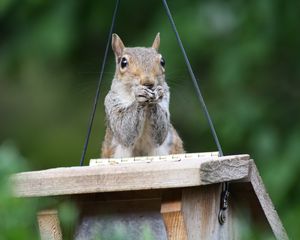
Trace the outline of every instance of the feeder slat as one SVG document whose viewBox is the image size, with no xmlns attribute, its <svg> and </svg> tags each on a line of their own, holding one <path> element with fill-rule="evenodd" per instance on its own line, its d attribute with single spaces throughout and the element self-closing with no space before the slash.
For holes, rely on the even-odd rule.
<svg viewBox="0 0 300 240">
<path fill-rule="evenodd" d="M 250 163 L 250 170 L 249 181 L 251 182 L 253 189 L 256 194 L 257 199 L 258 199 L 264 213 L 276 238 L 276 239 L 287 240 L 289 239 L 285 230 L 278 215 L 270 198 L 269 195 L 266 190 L 264 185 L 257 168 L 253 160 L 251 160 Z"/>
<path fill-rule="evenodd" d="M 121 191 L 169 188 L 196 186 L 242 179 L 248 176 L 249 166 L 249 155 L 235 155 L 220 157 L 215 156 L 191 158 L 187 159 L 183 158 L 175 161 L 154 161 L 150 163 L 136 162 L 129 164 L 78 167 L 58 168 L 40 171 L 18 173 L 12 176 L 12 181 L 15 195 L 20 197 L 47 196 L 74 194 Z"/>
<path fill-rule="evenodd" d="M 57 210 L 42 210 L 44 211 L 40 211 L 37 215 L 38 222 L 41 238 L 41 240 L 62 240 L 62 235 L 59 218 L 58 219 L 58 214 Z"/>
</svg>

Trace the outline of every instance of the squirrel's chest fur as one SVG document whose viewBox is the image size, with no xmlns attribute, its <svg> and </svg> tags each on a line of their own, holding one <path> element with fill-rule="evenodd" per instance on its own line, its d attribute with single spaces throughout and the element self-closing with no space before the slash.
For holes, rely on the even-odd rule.
<svg viewBox="0 0 300 240">
<path fill-rule="evenodd" d="M 105 102 L 105 106 L 107 118 L 107 127 L 105 139 L 102 146 L 102 157 L 125 157 L 142 156 L 165 155 L 184 152 L 182 145 L 182 142 L 169 120 L 169 97 L 167 84 L 165 87 L 166 91 L 165 97 L 155 106 L 138 106 L 129 94 L 122 91 L 115 91 L 111 90 L 106 97 Z"/>
<path fill-rule="evenodd" d="M 169 134 L 170 129 L 169 122 L 162 128 L 162 123 L 156 121 L 160 116 L 150 106 L 138 106 L 133 109 L 134 103 L 129 94 L 124 94 L 121 90 L 115 98 L 115 101 L 116 111 L 107 111 L 108 124 L 111 131 L 109 131 L 111 135 L 111 157 L 126 157 L 139 156 L 162 155 L 169 154 L 170 138 L 171 134 Z M 168 99 L 164 100 L 158 104 L 160 109 L 162 109 L 166 116 L 169 114 L 168 107 Z M 153 140 L 161 134 L 165 134 L 162 142 L 158 143 Z M 117 122 L 122 123 L 118 127 L 114 126 Z M 135 136 L 135 140 L 131 142 L 130 139 Z M 109 99 L 106 104 L 109 105 Z M 123 110 L 122 114 L 118 113 Z M 120 101 L 116 101 L 117 98 Z M 165 118 L 168 119 L 168 116 Z"/>
<path fill-rule="evenodd" d="M 141 133 L 136 142 L 132 148 L 133 157 L 134 156 L 142 156 L 153 155 L 154 150 L 158 147 L 153 143 L 152 137 L 153 133 L 150 124 L 151 124 L 147 117 L 144 120 L 144 121 Z M 148 111 L 144 114 L 147 116 L 148 115 Z"/>
<path fill-rule="evenodd" d="M 172 142 L 172 129 L 171 128 L 167 130 L 167 135 L 164 140 L 160 145 L 156 144 L 153 140 L 153 135 L 158 133 L 154 133 L 150 126 L 150 122 L 146 120 L 144 121 L 143 129 L 135 142 L 132 146 L 123 146 L 113 135 L 112 144 L 112 155 L 109 157 L 116 157 L 114 158 L 124 157 L 145 156 L 166 155 L 170 154 L 173 143 Z"/>
</svg>

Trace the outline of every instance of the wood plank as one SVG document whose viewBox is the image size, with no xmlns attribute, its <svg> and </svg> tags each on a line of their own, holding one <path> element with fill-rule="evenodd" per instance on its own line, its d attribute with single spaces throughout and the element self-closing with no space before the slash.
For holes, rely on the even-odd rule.
<svg viewBox="0 0 300 240">
<path fill-rule="evenodd" d="M 249 155 L 235 155 L 231 156 L 195 158 L 173 162 L 165 161 L 146 163 L 136 163 L 115 165 L 78 167 L 58 168 L 46 170 L 20 173 L 13 175 L 11 179 L 15 195 L 21 197 L 44 196 L 48 196 L 72 194 L 79 194 L 101 192 L 124 191 L 152 189 L 172 188 L 197 186 L 241 179 L 248 176 L 249 168 Z"/>
<path fill-rule="evenodd" d="M 204 161 L 201 166 L 200 171 L 201 185 L 204 185 L 235 180 L 242 179 L 238 177 L 240 176 L 248 176 L 249 170 L 248 162 L 242 161 L 236 161 L 230 158 L 225 157 L 223 158 L 217 158 L 220 160 L 210 161 Z M 243 159 L 247 159 L 246 155 Z M 248 169 L 248 173 L 244 172 L 247 171 Z"/>
<path fill-rule="evenodd" d="M 187 231 L 188 240 L 204 239 L 219 240 L 235 239 L 233 230 L 233 226 L 231 209 L 230 206 L 226 212 L 226 220 L 224 224 L 220 225 L 218 221 L 218 217 L 220 202 L 220 195 L 221 189 L 220 184 L 214 184 L 205 186 L 184 189 L 182 195 L 182 208 L 184 219 L 185 224 Z"/>
<path fill-rule="evenodd" d="M 181 205 L 182 190 L 178 191 L 172 191 L 168 190 L 170 191 L 165 191 L 162 196 L 161 209 L 160 211 L 162 215 L 166 229 L 168 240 L 187 240 L 187 234 L 185 225 L 182 212 L 182 203 Z"/>
<path fill-rule="evenodd" d="M 181 211 L 176 211 L 172 212 L 163 212 L 162 215 L 166 229 L 168 238 L 168 240 L 187 240 L 187 235 L 186 228 L 184 223 L 183 216 Z"/>
<path fill-rule="evenodd" d="M 177 154 L 158 156 L 143 156 L 137 157 L 117 158 L 107 158 L 91 159 L 89 165 L 89 166 L 106 165 L 126 164 L 131 163 L 141 163 L 162 162 L 169 161 L 173 162 L 177 161 L 193 159 L 198 158 L 217 157 L 219 156 L 219 152 L 203 152 L 199 153 L 191 153 Z"/>
<path fill-rule="evenodd" d="M 274 234 L 276 238 L 276 239 L 285 240 L 289 239 L 287 234 L 280 219 L 270 198 L 266 190 L 257 168 L 253 160 L 251 160 L 250 165 L 250 170 L 249 179 L 255 192 L 261 206 L 267 219 Z"/>
<path fill-rule="evenodd" d="M 42 210 L 44 211 L 40 211 L 37 215 L 38 222 L 40 233 L 41 240 L 62 240 L 62 235 L 59 218 L 58 219 L 58 214 L 57 210 Z"/>
</svg>

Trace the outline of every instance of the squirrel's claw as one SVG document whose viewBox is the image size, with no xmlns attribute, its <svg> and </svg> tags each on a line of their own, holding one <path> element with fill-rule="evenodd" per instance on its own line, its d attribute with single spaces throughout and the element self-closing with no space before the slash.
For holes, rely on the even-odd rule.
<svg viewBox="0 0 300 240">
<path fill-rule="evenodd" d="M 154 89 L 149 89 L 148 87 L 142 86 L 140 86 L 136 89 L 135 94 L 137 102 L 142 103 L 155 103 L 159 102 L 163 98 L 163 94 L 164 92 L 162 87 L 160 86 Z"/>
</svg>

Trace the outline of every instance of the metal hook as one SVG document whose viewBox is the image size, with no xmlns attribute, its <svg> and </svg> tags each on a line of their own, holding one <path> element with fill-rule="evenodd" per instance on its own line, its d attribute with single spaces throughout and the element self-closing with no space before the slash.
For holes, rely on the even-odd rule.
<svg viewBox="0 0 300 240">
<path fill-rule="evenodd" d="M 225 223 L 226 219 L 226 211 L 228 207 L 228 199 L 230 194 L 229 193 L 228 188 L 228 184 L 226 181 L 222 187 L 223 189 L 221 193 L 220 208 L 218 216 L 219 223 L 222 225 Z"/>
</svg>

